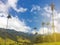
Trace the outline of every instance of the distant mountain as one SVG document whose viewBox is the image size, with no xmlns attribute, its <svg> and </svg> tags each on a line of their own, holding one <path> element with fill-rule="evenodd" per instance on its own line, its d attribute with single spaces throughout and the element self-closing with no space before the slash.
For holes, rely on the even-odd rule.
<svg viewBox="0 0 60 45">
<path fill-rule="evenodd" d="M 21 32 L 16 31 L 12 29 L 8 29 L 0 28 L 0 37 L 4 39 L 7 38 L 11 39 L 12 40 L 17 41 L 17 37 L 22 37 L 22 39 L 27 39 L 32 40 L 32 36 L 33 37 L 35 36 L 32 34 Z"/>
</svg>

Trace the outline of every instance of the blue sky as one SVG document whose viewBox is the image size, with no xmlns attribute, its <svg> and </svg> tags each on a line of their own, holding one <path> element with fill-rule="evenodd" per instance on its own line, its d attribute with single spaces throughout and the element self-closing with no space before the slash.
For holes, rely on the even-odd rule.
<svg viewBox="0 0 60 45">
<path fill-rule="evenodd" d="M 29 9 L 27 11 L 22 13 L 18 13 L 18 15 L 20 19 L 24 19 L 27 25 L 34 28 L 35 27 L 39 28 L 41 25 L 42 24 L 40 24 L 43 17 L 41 15 L 40 16 L 36 10 L 37 14 L 34 14 L 34 12 L 31 12 L 32 7 L 33 5 L 37 5 L 41 7 L 41 8 L 45 6 L 47 4 L 49 4 L 53 1 L 49 0 L 50 1 L 44 0 L 45 1 L 39 0 L 19 0 L 17 4 L 17 8 L 21 7 L 19 6 Z M 31 22 L 27 20 L 29 20 L 33 21 Z M 35 19 L 34 18 L 35 16 L 37 18 Z M 37 22 L 35 21 L 36 20 L 37 20 Z M 13 10 L 13 12 L 14 12 L 14 11 Z"/>
<path fill-rule="evenodd" d="M 37 12 L 37 14 L 34 14 L 34 12 L 31 12 L 31 10 L 33 5 L 37 5 L 40 6 L 41 8 L 44 7 L 45 5 L 47 5 L 47 4 L 50 5 L 52 1 L 51 0 L 18 0 L 18 3 L 17 3 L 17 8 L 22 7 L 29 9 L 26 12 L 23 12 L 23 13 L 18 13 L 18 15 L 21 20 L 23 19 L 29 27 L 30 26 L 31 28 L 34 28 L 34 27 L 40 28 L 41 25 L 41 21 L 44 18 L 41 16 L 41 14 L 39 15 L 38 13 L 40 13 L 40 12 L 37 12 L 37 10 L 35 12 Z M 34 19 L 34 17 L 37 17 Z M 29 20 L 31 20 L 29 21 Z M 37 21 L 36 21 L 37 20 Z M 30 22 L 31 21 L 31 22 Z"/>
<path fill-rule="evenodd" d="M 16 15 L 20 21 L 24 21 L 25 25 L 30 27 L 32 31 L 34 27 L 37 27 L 37 30 L 39 30 L 43 26 L 41 25 L 42 23 L 45 20 L 45 22 L 48 22 L 49 21 L 50 17 L 43 16 L 42 14 L 48 15 L 46 13 L 47 13 L 46 10 L 45 10 L 46 8 L 45 7 L 48 7 L 49 8 L 51 5 L 52 2 L 55 4 L 55 8 L 57 10 L 58 13 L 60 11 L 60 6 L 59 5 L 60 4 L 60 0 L 14 0 L 12 1 L 12 0 L 10 0 L 8 1 L 8 0 L 1 0 L 4 4 L 8 4 L 7 2 L 9 2 L 10 7 L 8 5 L 9 9 L 8 9 L 8 14 L 11 14 L 13 17 L 16 17 Z M 49 11 L 48 12 L 50 14 Z M 16 1 L 14 2 L 14 1 Z M 48 9 L 49 10 L 49 9 Z"/>
</svg>

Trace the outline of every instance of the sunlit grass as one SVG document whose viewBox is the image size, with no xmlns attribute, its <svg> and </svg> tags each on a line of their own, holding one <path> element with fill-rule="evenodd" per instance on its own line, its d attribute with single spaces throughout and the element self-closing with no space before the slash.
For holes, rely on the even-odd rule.
<svg viewBox="0 0 60 45">
<path fill-rule="evenodd" d="M 6 40 L 6 45 L 17 45 L 18 44 L 23 45 L 23 43 L 28 42 L 26 43 L 30 43 L 30 41 L 26 39 L 22 40 L 24 39 L 19 38 L 18 41 L 18 42 L 12 40 L 8 38 Z M 5 45 L 5 40 L 1 38 L 0 39 L 0 45 Z"/>
<path fill-rule="evenodd" d="M 33 44 L 36 45 L 60 45 L 60 42 L 52 42 L 48 43 L 43 43 Z"/>
<path fill-rule="evenodd" d="M 31 45 L 32 42 L 31 41 L 27 39 L 23 39 L 22 37 L 17 37 L 18 43 L 17 42 L 12 40 L 8 38 L 6 40 L 6 44 L 9 45 L 24 45 L 22 44 L 26 45 L 30 45 L 28 44 L 26 43 L 31 43 L 29 44 Z M 33 45 L 60 45 L 60 42 L 55 42 L 54 42 L 54 39 L 52 34 L 51 36 L 47 36 L 45 37 L 45 42 L 40 43 L 42 42 L 38 43 L 35 44 L 34 42 Z M 5 45 L 5 40 L 2 38 L 0 38 L 0 45 Z M 56 34 L 57 38 L 57 40 L 55 41 L 60 41 L 60 34 Z M 50 41 L 48 42 L 48 41 L 46 43 L 46 40 L 48 40 Z M 36 41 L 41 40 L 39 39 Z M 53 41 L 51 41 L 50 40 L 53 40 Z M 41 37 L 37 37 L 39 38 Z M 49 38 L 48 39 L 48 37 L 49 37 Z M 34 38 L 33 37 L 33 39 L 34 39 Z M 53 39 L 50 39 L 51 38 Z"/>
</svg>

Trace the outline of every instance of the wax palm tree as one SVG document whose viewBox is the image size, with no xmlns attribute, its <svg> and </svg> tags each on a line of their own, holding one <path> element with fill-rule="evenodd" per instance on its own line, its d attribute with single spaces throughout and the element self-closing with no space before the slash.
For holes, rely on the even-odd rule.
<svg viewBox="0 0 60 45">
<path fill-rule="evenodd" d="M 35 42 L 36 36 L 38 33 L 37 32 L 37 28 L 35 26 L 33 29 L 35 33 L 34 32 L 34 37 L 32 39 L 32 43 L 31 44 L 33 45 L 36 41 Z"/>
<path fill-rule="evenodd" d="M 37 29 L 38 28 L 34 27 L 35 34 L 34 39 L 34 43 L 35 43 L 37 39 L 36 39 L 38 32 L 37 34 Z"/>
<path fill-rule="evenodd" d="M 34 27 L 35 35 L 39 34 L 37 33 L 37 29 L 38 28 Z"/>
<path fill-rule="evenodd" d="M 54 40 L 56 43 L 56 39 L 55 30 L 54 19 L 54 4 L 52 2 L 51 6 L 52 16 L 52 28 L 54 35 Z"/>
<path fill-rule="evenodd" d="M 45 23 L 43 21 L 42 23 L 43 31 L 43 35 L 44 33 L 44 27 Z"/>
<path fill-rule="evenodd" d="M 6 30 L 8 27 L 8 21 L 11 17 L 9 14 L 7 17 L 7 21 Z M 7 37 L 5 37 L 5 45 L 6 45 L 6 39 Z M 8 32 L 4 33 L 6 34 L 6 36 L 8 35 L 6 33 Z"/>
<path fill-rule="evenodd" d="M 48 39 L 49 43 L 50 41 L 49 32 L 50 34 L 49 27 L 50 23 L 48 21 L 47 24 L 46 23 L 48 30 Z"/>
<path fill-rule="evenodd" d="M 43 32 L 43 43 L 44 41 L 44 27 L 45 23 L 43 22 L 42 21 Z"/>
<path fill-rule="evenodd" d="M 48 35 L 49 33 L 49 27 L 50 23 L 48 22 L 46 23 L 48 30 Z"/>
<path fill-rule="evenodd" d="M 7 18 L 7 23 L 6 30 L 8 27 L 8 21 L 11 17 L 11 15 L 8 15 Z"/>
</svg>

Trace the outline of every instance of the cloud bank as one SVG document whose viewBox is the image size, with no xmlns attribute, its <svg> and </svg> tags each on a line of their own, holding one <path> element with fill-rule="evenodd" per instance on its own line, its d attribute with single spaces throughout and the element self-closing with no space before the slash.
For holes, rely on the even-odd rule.
<svg viewBox="0 0 60 45">
<path fill-rule="evenodd" d="M 52 33 L 53 33 L 52 26 L 52 15 L 51 6 L 48 5 L 44 6 L 42 9 L 41 7 L 41 11 L 39 8 L 40 11 L 38 12 L 42 12 L 39 14 L 42 15 L 44 17 L 42 21 L 44 21 L 46 23 L 49 22 L 50 23 L 48 27 L 45 23 L 44 27 L 43 26 L 41 27 L 40 28 L 38 32 L 37 30 L 38 34 L 47 34 L 49 33 L 47 32 Z M 60 33 L 60 12 L 57 11 L 59 10 L 54 9 L 54 19 L 55 31 L 56 33 Z M 34 34 L 34 31 L 31 32 Z M 33 7 L 31 8 L 33 9 Z M 44 33 L 43 32 L 44 29 Z M 35 7 L 36 9 L 36 6 Z M 38 10 L 38 9 L 37 8 L 37 10 Z M 33 12 L 34 12 L 35 11 L 33 11 Z"/>
<path fill-rule="evenodd" d="M 22 7 L 21 6 L 18 10 L 17 8 L 17 4 L 18 0 L 7 0 L 5 4 L 2 2 L 2 0 L 0 2 L 0 28 L 6 28 L 6 27 L 7 23 L 7 16 L 9 13 L 10 6 L 12 8 L 17 12 L 23 12 L 27 11 L 27 9 Z M 32 29 L 28 26 L 27 26 L 25 22 L 20 20 L 18 17 L 19 16 L 13 17 L 11 14 L 12 18 L 10 19 L 9 19 L 8 23 L 8 27 L 7 28 L 10 29 L 15 29 L 16 31 L 27 32 Z"/>
</svg>

